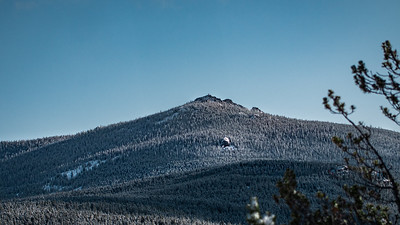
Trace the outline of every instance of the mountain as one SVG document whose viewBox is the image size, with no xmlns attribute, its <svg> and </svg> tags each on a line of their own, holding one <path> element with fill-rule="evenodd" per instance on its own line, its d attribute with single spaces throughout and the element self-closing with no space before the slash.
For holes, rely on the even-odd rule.
<svg viewBox="0 0 400 225">
<path fill-rule="evenodd" d="M 293 168 L 298 176 L 300 187 L 307 193 L 311 194 L 318 190 L 323 190 L 336 195 L 343 181 L 329 174 L 327 170 L 342 165 L 343 154 L 330 142 L 333 135 L 343 136 L 354 130 L 348 125 L 293 119 L 268 114 L 255 107 L 248 109 L 228 99 L 224 100 L 208 95 L 175 108 L 139 119 L 97 128 L 74 135 L 46 138 L 34 140 L 0 143 L 0 198 L 2 202 L 0 210 L 0 220 L 22 222 L 31 219 L 42 223 L 48 214 L 53 219 L 60 219 L 67 223 L 77 223 L 73 220 L 81 217 L 85 220 L 100 222 L 104 220 L 109 222 L 146 223 L 142 221 L 162 221 L 166 224 L 209 223 L 244 223 L 245 203 L 255 194 L 261 199 L 262 206 L 276 214 L 287 215 L 287 209 L 281 209 L 272 200 L 272 195 L 276 193 L 275 183 L 283 174 L 286 168 Z M 382 151 L 382 156 L 399 172 L 399 158 L 400 134 L 389 130 L 372 129 L 374 143 Z M 13 214 L 21 210 L 26 210 L 24 216 Z M 42 217 L 38 217 L 39 212 L 44 213 Z"/>
</svg>

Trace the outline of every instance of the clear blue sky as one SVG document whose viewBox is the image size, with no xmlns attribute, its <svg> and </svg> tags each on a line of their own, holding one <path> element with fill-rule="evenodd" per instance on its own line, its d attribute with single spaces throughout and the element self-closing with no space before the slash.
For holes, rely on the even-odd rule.
<svg viewBox="0 0 400 225">
<path fill-rule="evenodd" d="M 380 115 L 379 105 L 385 103 L 382 99 L 361 93 L 353 83 L 350 67 L 361 59 L 365 61 L 369 69 L 382 72 L 380 65 L 382 59 L 381 42 L 389 39 L 395 48 L 400 49 L 400 0 L 306 0 L 302 1 L 286 0 L 233 1 L 227 0 L 163 0 L 128 0 L 114 1 L 92 0 L 0 0 L 0 140 L 16 140 L 75 133 L 104 125 L 135 119 L 183 104 L 200 96 L 211 94 L 223 99 L 228 98 L 249 108 L 256 106 L 268 113 L 301 119 L 340 122 L 345 122 L 338 116 L 332 115 L 320 104 L 328 89 L 333 89 L 349 103 L 353 103 L 359 108 L 355 118 L 377 127 L 395 129 L 391 122 Z"/>
</svg>

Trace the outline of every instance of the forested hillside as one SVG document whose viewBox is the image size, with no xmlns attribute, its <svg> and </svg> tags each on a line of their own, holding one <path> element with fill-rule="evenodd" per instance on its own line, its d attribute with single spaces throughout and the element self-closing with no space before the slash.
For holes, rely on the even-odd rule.
<svg viewBox="0 0 400 225">
<path fill-rule="evenodd" d="M 18 221 L 25 221 L 33 218 L 39 223 L 50 220 L 73 221 L 79 218 L 86 220 L 87 215 L 92 210 L 94 217 L 92 221 L 104 221 L 104 214 L 117 215 L 108 217 L 108 222 L 116 222 L 118 218 L 124 221 L 132 221 L 136 218 L 147 217 L 144 215 L 153 215 L 152 219 L 161 218 L 165 221 L 169 218 L 175 218 L 183 224 L 186 218 L 196 218 L 202 221 L 214 222 L 237 223 L 244 222 L 244 205 L 252 195 L 260 196 L 263 207 L 279 216 L 281 220 L 288 217 L 288 209 L 280 207 L 270 200 L 277 190 L 275 184 L 288 167 L 299 172 L 300 189 L 308 194 L 312 194 L 316 190 L 324 190 L 333 195 L 338 193 L 342 181 L 330 175 L 327 170 L 334 164 L 303 162 L 298 162 L 274 160 L 256 160 L 206 169 L 202 169 L 184 173 L 171 175 L 166 175 L 131 181 L 116 185 L 110 185 L 78 191 L 60 192 L 46 195 L 45 199 L 41 196 L 4 203 L 2 207 L 10 213 L 19 211 L 18 216 L 2 215 L 7 220 L 14 219 Z M 66 212 L 72 215 L 65 217 Z"/>
<path fill-rule="evenodd" d="M 1 217 L 16 220 L 30 218 L 29 213 L 15 217 L 12 212 L 20 210 L 26 205 L 26 209 L 36 208 L 48 212 L 61 207 L 67 215 L 72 215 L 71 210 L 81 215 L 87 215 L 82 211 L 96 211 L 100 221 L 103 213 L 111 215 L 108 219 L 125 217 L 128 222 L 151 215 L 157 215 L 168 220 L 167 224 L 172 224 L 172 220 L 182 221 L 186 218 L 197 218 L 202 221 L 239 223 L 244 221 L 244 206 L 250 196 L 256 195 L 265 200 L 262 204 L 275 213 L 285 215 L 285 210 L 276 208 L 271 197 L 275 190 L 275 182 L 280 178 L 287 167 L 294 168 L 300 176 L 301 186 L 308 194 L 321 189 L 333 194 L 342 181 L 328 172 L 332 168 L 342 164 L 342 155 L 330 141 L 333 135 L 344 136 L 353 129 L 349 126 L 324 122 L 298 120 L 267 114 L 256 108 L 248 109 L 229 100 L 224 100 L 208 95 L 167 111 L 130 121 L 97 128 L 74 135 L 40 139 L 30 141 L 0 142 L 0 199 L 3 199 Z M 373 129 L 373 141 L 382 151 L 389 164 L 399 171 L 400 148 L 400 133 L 379 129 Z M 51 218 L 64 217 L 55 210 Z"/>
</svg>

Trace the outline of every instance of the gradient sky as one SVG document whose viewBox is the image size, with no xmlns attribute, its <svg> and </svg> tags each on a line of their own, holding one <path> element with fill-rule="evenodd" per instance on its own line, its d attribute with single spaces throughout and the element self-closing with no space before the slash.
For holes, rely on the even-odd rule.
<svg viewBox="0 0 400 225">
<path fill-rule="evenodd" d="M 350 67 L 361 59 L 365 61 L 370 70 L 384 72 L 380 67 L 382 59 L 381 43 L 388 39 L 396 49 L 400 49 L 400 0 L 372 0 L 246 0 L 241 1 L 219 0 L 122 0 L 118 1 L 88 0 L 0 0 L 0 140 L 17 140 L 75 133 L 122 121 L 127 121 L 162 111 L 185 103 L 210 93 L 222 99 L 228 98 L 249 108 L 256 106 L 268 113 L 301 119 L 340 122 L 346 122 L 339 116 L 331 114 L 323 108 L 322 99 L 331 88 L 346 101 L 356 105 L 358 109 L 354 117 L 376 127 L 399 130 L 380 114 L 379 105 L 384 104 L 384 99 L 362 94 L 354 84 Z"/>
</svg>

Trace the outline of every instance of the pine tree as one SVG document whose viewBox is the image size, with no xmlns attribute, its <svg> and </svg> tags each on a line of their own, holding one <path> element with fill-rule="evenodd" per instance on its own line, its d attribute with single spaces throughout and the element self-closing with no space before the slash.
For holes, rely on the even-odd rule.
<svg viewBox="0 0 400 225">
<path fill-rule="evenodd" d="M 400 202 L 399 185 L 393 172 L 392 167 L 383 157 L 382 150 L 377 148 L 371 140 L 372 135 L 372 129 L 361 122 L 355 123 L 349 116 L 355 112 L 356 107 L 352 104 L 348 109 L 339 95 L 335 95 L 334 91 L 329 90 L 327 97 L 323 98 L 323 106 L 332 113 L 341 115 L 354 127 L 354 133 L 348 133 L 345 139 L 336 136 L 332 138 L 333 143 L 347 155 L 344 159 L 347 169 L 352 173 L 353 185 L 343 185 L 345 196 L 339 196 L 335 199 L 329 199 L 325 193 L 318 192 L 319 205 L 312 207 L 307 197 L 297 190 L 296 176 L 292 170 L 286 170 L 284 177 L 277 184 L 279 195 L 273 196 L 276 202 L 285 201 L 291 212 L 291 219 L 290 224 L 376 224 L 384 225 L 389 224 L 399 224 L 400 212 Z M 384 59 L 382 67 L 386 70 L 385 74 L 369 72 L 363 61 L 359 61 L 357 65 L 351 67 L 355 83 L 364 93 L 373 94 L 384 96 L 391 109 L 383 106 L 380 107 L 384 116 L 400 126 L 400 61 L 396 50 L 393 50 L 390 42 L 385 40 L 382 44 Z M 259 206 L 257 205 L 252 212 L 257 212 Z M 254 224 L 252 220 L 248 220 L 249 224 Z"/>
</svg>

